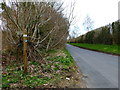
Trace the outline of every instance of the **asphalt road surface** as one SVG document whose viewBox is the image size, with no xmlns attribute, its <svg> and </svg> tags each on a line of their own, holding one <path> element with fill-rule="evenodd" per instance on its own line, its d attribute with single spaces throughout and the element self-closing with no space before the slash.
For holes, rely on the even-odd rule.
<svg viewBox="0 0 120 90">
<path fill-rule="evenodd" d="M 67 44 L 66 47 L 74 59 L 80 70 L 85 76 L 85 80 L 87 84 L 87 87 L 90 88 L 118 88 L 118 56 L 115 56 L 111 55 L 98 52 L 88 50 L 80 48 L 70 45 Z"/>
</svg>

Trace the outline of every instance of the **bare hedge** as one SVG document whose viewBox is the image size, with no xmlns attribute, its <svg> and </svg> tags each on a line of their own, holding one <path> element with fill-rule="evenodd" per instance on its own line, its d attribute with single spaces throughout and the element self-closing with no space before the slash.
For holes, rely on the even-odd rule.
<svg viewBox="0 0 120 90">
<path fill-rule="evenodd" d="M 69 42 L 78 43 L 82 43 L 97 44 L 110 44 L 108 45 L 115 44 L 120 44 L 120 20 L 119 20 L 115 22 L 113 22 L 113 23 L 106 26 L 101 27 L 99 28 L 88 32 L 84 35 L 82 35 L 76 38 L 69 40 Z"/>
</svg>

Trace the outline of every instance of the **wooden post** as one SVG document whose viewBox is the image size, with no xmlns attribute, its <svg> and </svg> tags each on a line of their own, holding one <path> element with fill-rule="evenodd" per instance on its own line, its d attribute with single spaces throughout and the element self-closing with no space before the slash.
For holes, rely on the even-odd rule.
<svg viewBox="0 0 120 90">
<path fill-rule="evenodd" d="M 23 35 L 23 53 L 24 65 L 24 73 L 27 73 L 27 65 L 28 64 L 27 60 L 28 62 L 27 57 L 27 34 L 26 29 Z"/>
</svg>

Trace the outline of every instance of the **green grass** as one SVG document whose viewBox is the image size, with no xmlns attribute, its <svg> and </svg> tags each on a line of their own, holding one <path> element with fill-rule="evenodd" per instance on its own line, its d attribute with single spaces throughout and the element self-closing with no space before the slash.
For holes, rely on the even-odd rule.
<svg viewBox="0 0 120 90">
<path fill-rule="evenodd" d="M 79 43 L 68 43 L 75 46 L 78 46 L 90 49 L 97 50 L 105 52 L 113 53 L 118 54 L 120 55 L 120 46 L 116 45 L 109 45 L 97 44 L 93 44 Z M 118 48 L 119 48 L 119 49 L 118 50 Z"/>
<path fill-rule="evenodd" d="M 63 51 L 65 54 L 65 56 L 57 56 L 48 58 L 48 60 L 54 62 L 52 63 L 56 63 L 54 64 L 57 69 L 61 64 L 62 68 L 70 69 L 69 68 L 73 65 L 75 65 L 74 61 L 72 57 L 69 52 L 65 49 Z M 59 67 L 59 69 L 60 69 L 60 68 Z"/>
<path fill-rule="evenodd" d="M 15 69 L 17 67 L 13 65 L 11 66 L 6 67 L 6 73 L 8 74 L 3 74 L 2 77 L 2 86 L 3 88 L 8 87 L 12 87 L 10 86 L 16 84 L 17 85 L 22 84 L 26 87 L 33 87 L 42 85 L 47 83 L 50 79 L 51 78 L 45 77 L 37 77 L 40 75 L 32 75 L 29 73 L 30 74 L 25 74 L 24 75 L 23 70 L 19 70 Z M 34 65 L 33 63 L 32 65 Z M 21 87 L 20 85 L 19 87 Z"/>
<path fill-rule="evenodd" d="M 15 62 L 10 65 L 7 65 L 5 69 L 6 74 L 2 74 L 2 86 L 3 88 L 14 87 L 41 87 L 45 85 L 43 84 L 48 84 L 50 83 L 51 85 L 54 84 L 61 82 L 63 79 L 64 77 L 64 80 L 67 74 L 72 72 L 72 73 L 77 71 L 75 67 L 75 64 L 73 59 L 69 53 L 66 49 L 61 50 L 52 50 L 47 53 L 52 54 L 53 54 L 53 55 L 46 57 L 46 60 L 47 64 L 41 64 L 38 62 L 34 61 L 30 61 L 28 65 L 29 67 L 34 68 L 31 70 L 33 71 L 29 70 L 31 72 L 29 72 L 26 74 L 24 74 L 23 70 L 20 69 L 20 66 L 24 67 L 22 66 L 24 65 L 20 64 L 15 63 Z M 60 53 L 64 54 L 63 56 L 61 55 L 56 56 L 56 55 L 55 54 L 59 52 L 60 51 Z M 53 56 L 54 54 L 55 56 Z M 47 75 L 49 76 L 46 76 Z"/>
</svg>

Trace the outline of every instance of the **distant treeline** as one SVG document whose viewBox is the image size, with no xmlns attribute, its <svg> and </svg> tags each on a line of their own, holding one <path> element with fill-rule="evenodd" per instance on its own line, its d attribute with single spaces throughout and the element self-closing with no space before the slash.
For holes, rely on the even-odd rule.
<svg viewBox="0 0 120 90">
<path fill-rule="evenodd" d="M 69 40 L 69 42 L 74 43 L 82 43 L 97 44 L 110 44 L 108 45 L 115 44 L 120 44 L 120 20 L 119 20 L 115 22 L 113 22 L 113 23 L 99 28 L 88 32 L 85 34 L 73 39 Z"/>
</svg>

